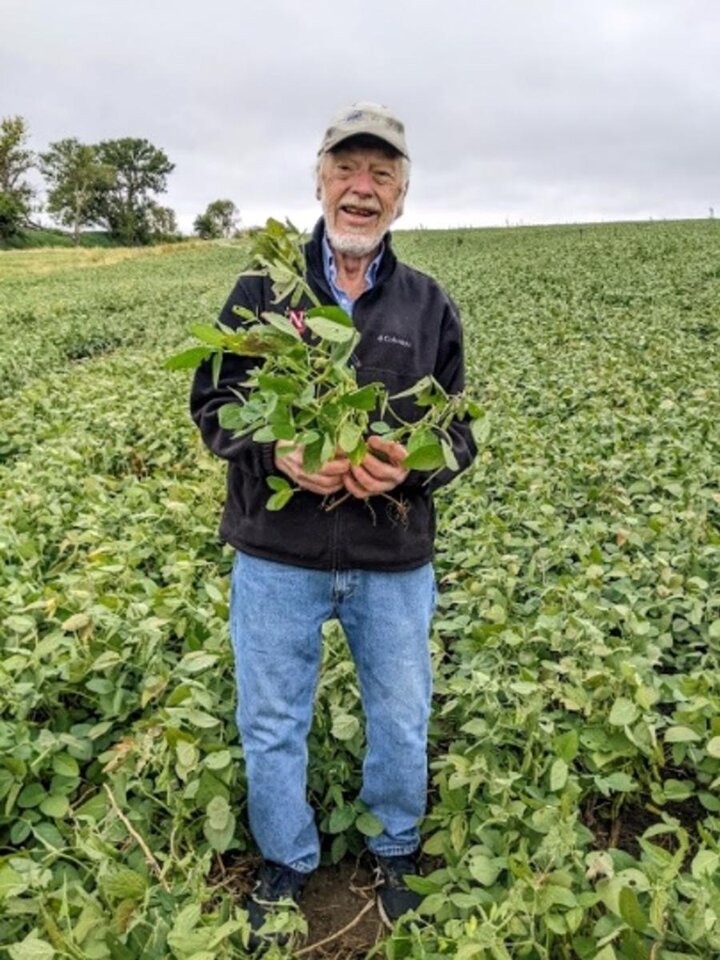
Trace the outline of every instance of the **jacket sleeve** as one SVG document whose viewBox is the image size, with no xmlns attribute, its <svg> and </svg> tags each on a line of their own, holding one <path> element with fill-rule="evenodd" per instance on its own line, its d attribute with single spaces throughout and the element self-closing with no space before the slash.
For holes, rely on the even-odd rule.
<svg viewBox="0 0 720 960">
<path fill-rule="evenodd" d="M 449 299 L 443 317 L 440 334 L 437 358 L 433 375 L 449 395 L 455 395 L 462 392 L 465 387 L 463 332 L 458 310 L 453 301 Z M 473 439 L 469 419 L 456 419 L 451 424 L 448 431 L 453 451 L 460 468 L 455 471 L 445 468 L 433 474 L 427 471 L 411 470 L 404 483 L 410 486 L 423 486 L 431 492 L 449 483 L 471 464 L 478 450 Z"/>
<path fill-rule="evenodd" d="M 249 373 L 258 363 L 257 359 L 224 354 L 217 386 L 213 383 L 210 361 L 204 361 L 196 370 L 190 396 L 190 412 L 201 433 L 204 443 L 216 455 L 235 464 L 243 471 L 258 477 L 266 477 L 274 471 L 274 443 L 257 443 L 249 435 L 236 439 L 231 431 L 222 428 L 218 421 L 218 410 L 227 403 L 238 399 L 232 388 L 238 389 Z M 233 312 L 233 306 L 238 305 L 260 312 L 264 307 L 262 300 L 262 289 L 259 281 L 254 284 L 252 291 L 246 278 L 240 278 L 222 310 L 219 319 L 226 326 L 236 328 L 242 324 L 242 320 Z"/>
</svg>

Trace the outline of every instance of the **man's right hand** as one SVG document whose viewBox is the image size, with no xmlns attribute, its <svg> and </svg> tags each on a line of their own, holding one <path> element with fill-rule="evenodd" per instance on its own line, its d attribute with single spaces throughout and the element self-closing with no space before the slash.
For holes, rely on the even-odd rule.
<svg viewBox="0 0 720 960">
<path fill-rule="evenodd" d="M 299 445 L 294 445 L 288 441 L 277 441 L 275 445 L 274 457 L 275 467 L 290 478 L 299 487 L 322 496 L 326 496 L 338 492 L 344 488 L 343 478 L 350 468 L 349 460 L 344 457 L 337 457 L 324 464 L 319 471 L 311 474 L 305 472 L 302 465 L 303 455 L 303 447 Z"/>
</svg>

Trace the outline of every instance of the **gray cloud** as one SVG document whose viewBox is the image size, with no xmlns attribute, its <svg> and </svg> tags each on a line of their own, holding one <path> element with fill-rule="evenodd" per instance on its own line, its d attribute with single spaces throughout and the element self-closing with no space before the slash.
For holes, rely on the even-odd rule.
<svg viewBox="0 0 720 960">
<path fill-rule="evenodd" d="M 128 135 L 145 137 L 164 148 L 176 165 L 165 202 L 175 208 L 185 229 L 208 201 L 224 195 L 236 200 L 246 223 L 287 214 L 305 226 L 316 217 L 312 179 L 313 158 L 327 118 L 342 104 L 369 98 L 389 104 L 405 119 L 413 158 L 412 184 L 404 224 L 448 225 L 707 215 L 709 205 L 720 208 L 720 12 L 714 0 L 607 0 L 603 3 L 511 0 L 502 5 L 470 0 L 447 0 L 443 7 L 428 0 L 367 0 L 363 5 L 342 5 L 325 0 L 303 4 L 282 0 L 253 3 L 219 0 L 162 2 L 74 0 L 4 0 L 0 55 L 0 115 L 19 113 L 27 118 L 37 150 L 66 135 L 90 141 Z"/>
</svg>

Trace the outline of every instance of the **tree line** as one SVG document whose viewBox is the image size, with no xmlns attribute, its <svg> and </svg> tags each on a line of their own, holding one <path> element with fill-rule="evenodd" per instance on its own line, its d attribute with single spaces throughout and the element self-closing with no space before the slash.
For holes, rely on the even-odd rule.
<svg viewBox="0 0 720 960">
<path fill-rule="evenodd" d="M 175 168 L 164 151 L 142 138 L 126 137 L 87 145 L 74 138 L 66 138 L 50 144 L 46 151 L 35 154 L 28 146 L 28 129 L 23 117 L 15 116 L 0 120 L 0 240 L 11 240 L 30 226 L 35 192 L 27 179 L 28 172 L 36 167 L 46 181 L 47 195 L 45 209 L 57 223 L 71 230 L 74 242 L 79 243 L 82 228 L 96 227 L 106 231 L 112 240 L 124 245 L 138 245 L 179 238 L 175 211 L 158 203 L 158 195 L 167 191 L 167 177 Z M 194 221 L 194 232 L 204 240 L 232 236 L 239 222 L 238 209 L 230 199 L 214 200 Z"/>
</svg>

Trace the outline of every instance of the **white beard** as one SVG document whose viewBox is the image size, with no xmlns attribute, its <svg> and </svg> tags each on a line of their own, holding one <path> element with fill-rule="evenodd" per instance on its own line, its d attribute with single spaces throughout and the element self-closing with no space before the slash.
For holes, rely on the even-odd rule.
<svg viewBox="0 0 720 960">
<path fill-rule="evenodd" d="M 387 230 L 383 229 L 376 231 L 371 236 L 359 236 L 355 234 L 338 232 L 328 225 L 327 213 L 324 209 L 326 232 L 329 243 L 334 251 L 354 257 L 361 257 L 369 255 L 379 246 Z"/>
</svg>

